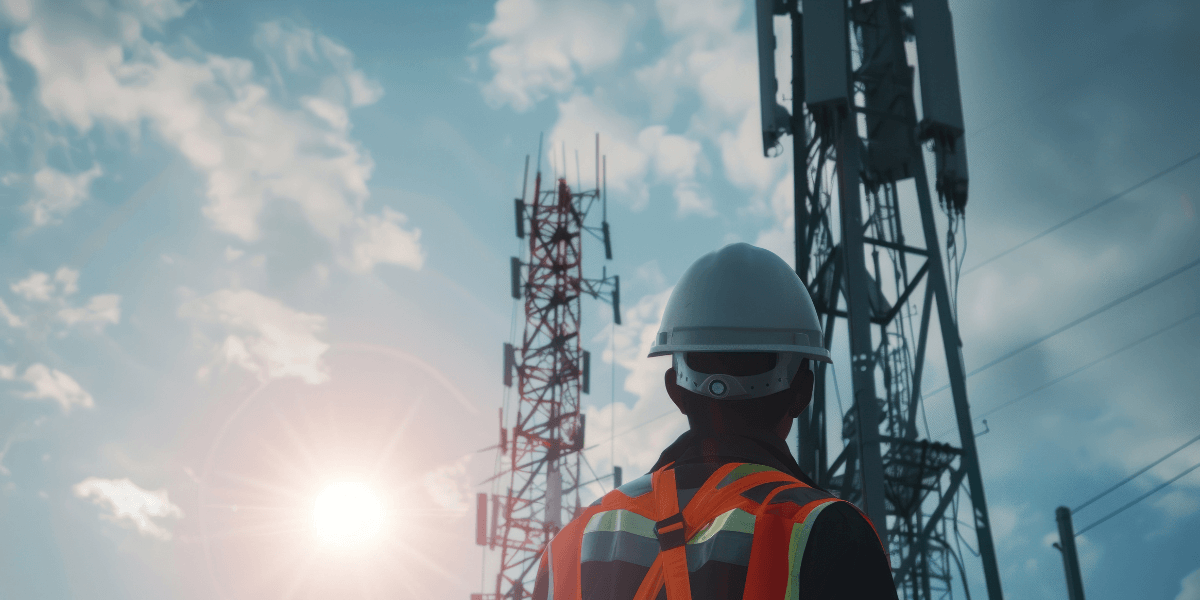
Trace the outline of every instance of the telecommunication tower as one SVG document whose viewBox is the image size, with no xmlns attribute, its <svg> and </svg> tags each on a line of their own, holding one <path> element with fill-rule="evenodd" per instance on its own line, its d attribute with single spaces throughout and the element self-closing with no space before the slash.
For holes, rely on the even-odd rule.
<svg viewBox="0 0 1200 600">
<path fill-rule="evenodd" d="M 769 156 L 782 134 L 794 135 L 796 268 L 824 322 L 825 347 L 829 348 L 838 318 L 847 322 L 854 396 L 843 414 L 829 413 L 825 364 L 818 365 L 813 403 L 798 420 L 799 464 L 823 486 L 858 504 L 873 521 L 892 556 L 895 583 L 902 597 L 915 600 L 952 595 L 955 578 L 970 595 L 959 543 L 957 508 L 960 496 L 970 507 L 989 599 L 1001 600 L 1002 593 L 968 401 L 954 294 L 961 258 L 956 246 L 967 196 L 967 173 L 955 49 L 948 0 L 756 0 L 764 153 Z M 917 427 L 930 324 L 935 304 L 959 436 L 956 445 L 932 440 Z M 774 61 L 774 16 L 790 16 L 792 43 L 792 112 L 779 104 Z M 947 258 L 943 261 L 926 167 L 925 146 L 931 146 L 937 197 L 948 218 Z M 841 417 L 844 449 L 832 454 L 826 443 L 828 419 Z M 913 84 L 919 76 L 921 115 L 918 119 Z M 915 43 L 915 56 L 905 48 Z"/>
<path fill-rule="evenodd" d="M 477 495 L 477 543 L 499 551 L 500 558 L 494 593 L 472 594 L 472 600 L 519 600 L 530 595 L 541 551 L 562 526 L 581 510 L 580 488 L 590 483 L 581 478 L 581 452 L 584 448 L 585 418 L 580 409 L 580 394 L 589 392 L 590 356 L 580 345 L 581 296 L 587 295 L 610 302 L 615 323 L 620 325 L 619 278 L 604 271 L 599 280 L 582 277 L 582 234 L 589 234 L 603 243 L 606 260 L 613 257 L 606 206 L 606 166 L 602 168 L 598 134 L 596 138 L 596 188 L 572 191 L 568 183 L 565 150 L 559 175 L 547 190 L 542 187 L 540 142 L 532 203 L 526 203 L 529 159 L 527 155 L 522 196 L 514 200 L 517 238 L 528 238 L 527 256 L 511 258 L 511 292 L 514 299 L 523 301 L 525 324 L 519 344 L 504 344 L 504 385 L 511 388 L 515 382 L 518 396 L 510 428 L 506 426 L 505 409 L 501 408 L 499 449 L 502 457 L 495 480 L 505 483 L 504 492 L 492 494 L 490 528 L 487 494 Z M 589 225 L 588 218 L 599 207 L 602 214 L 599 227 Z M 581 187 L 576 156 L 576 184 Z"/>
</svg>

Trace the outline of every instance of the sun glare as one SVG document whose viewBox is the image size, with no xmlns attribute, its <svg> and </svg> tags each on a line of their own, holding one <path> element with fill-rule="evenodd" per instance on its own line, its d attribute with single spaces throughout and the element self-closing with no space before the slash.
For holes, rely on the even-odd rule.
<svg viewBox="0 0 1200 600">
<path fill-rule="evenodd" d="M 341 545 L 365 541 L 376 536 L 381 530 L 383 518 L 383 507 L 377 495 L 366 485 L 355 482 L 344 482 L 329 485 L 320 492 L 314 503 L 313 522 L 316 533 L 323 540 Z"/>
</svg>

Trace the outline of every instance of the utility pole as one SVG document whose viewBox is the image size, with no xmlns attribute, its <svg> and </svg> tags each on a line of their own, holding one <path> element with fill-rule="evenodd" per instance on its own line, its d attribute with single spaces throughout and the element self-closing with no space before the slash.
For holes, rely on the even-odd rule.
<svg viewBox="0 0 1200 600">
<path fill-rule="evenodd" d="M 1082 579 L 1075 540 L 1075 535 L 1072 521 L 1071 510 L 1065 506 L 1059 506 L 1055 512 L 1060 538 L 1060 542 L 1053 545 L 1062 555 L 1068 591 L 1068 600 L 1084 600 L 1084 595 Z"/>
<path fill-rule="evenodd" d="M 954 551 L 958 516 L 947 511 L 960 496 L 969 503 L 989 600 L 1003 599 L 969 406 L 955 303 L 958 262 L 954 252 L 967 198 L 967 170 L 952 23 L 947 0 L 756 0 L 763 141 L 767 157 L 785 134 L 793 134 L 796 267 L 823 321 L 825 347 L 829 349 L 838 320 L 846 321 L 852 395 L 841 417 L 844 448 L 833 458 L 827 448 L 829 376 L 823 363 L 817 367 L 813 402 L 798 420 L 798 462 L 820 485 L 859 505 L 873 522 L 894 559 L 896 585 L 904 599 L 930 599 L 952 593 L 951 579 L 961 579 L 963 557 Z M 921 390 L 931 323 L 936 316 L 960 436 L 950 443 L 922 438 L 918 425 L 922 402 Z M 774 61 L 774 17 L 790 17 L 792 54 L 791 111 L 780 104 Z M 949 257 L 943 258 L 932 192 L 950 224 L 946 240 Z M 922 114 L 918 115 L 914 95 L 914 64 L 919 62 Z M 931 146 L 935 175 L 932 190 L 926 171 L 925 145 Z M 915 40 L 915 57 L 905 48 Z"/>
</svg>

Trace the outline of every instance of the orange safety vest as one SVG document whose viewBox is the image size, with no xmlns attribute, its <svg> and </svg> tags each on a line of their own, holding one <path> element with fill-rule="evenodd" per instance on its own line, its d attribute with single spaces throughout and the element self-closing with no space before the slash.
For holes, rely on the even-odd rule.
<svg viewBox="0 0 1200 600">
<path fill-rule="evenodd" d="M 765 466 L 747 463 L 724 464 L 706 480 L 681 512 L 679 507 L 673 464 L 669 464 L 652 473 L 650 489 L 633 497 L 621 492 L 629 486 L 612 491 L 557 533 L 542 554 L 538 587 L 544 588 L 545 600 L 582 600 L 581 562 L 588 536 L 598 536 L 603 533 L 624 535 L 627 543 L 619 544 L 627 556 L 607 556 L 611 559 L 650 565 L 632 600 L 656 600 L 664 589 L 667 600 L 691 600 L 688 547 L 693 558 L 704 561 L 715 550 L 702 545 L 721 541 L 713 538 L 724 531 L 752 534 L 743 600 L 796 600 L 799 596 L 799 574 L 807 539 L 820 512 L 834 502 L 844 501 L 804 484 L 791 475 Z M 776 484 L 759 502 L 743 493 L 765 484 Z M 534 598 L 542 597 L 539 589 L 535 588 Z"/>
</svg>

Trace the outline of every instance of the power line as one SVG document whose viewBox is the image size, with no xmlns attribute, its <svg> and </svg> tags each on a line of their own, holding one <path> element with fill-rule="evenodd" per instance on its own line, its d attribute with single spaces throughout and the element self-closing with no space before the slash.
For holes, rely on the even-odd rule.
<svg viewBox="0 0 1200 600">
<path fill-rule="evenodd" d="M 610 440 L 602 441 L 587 448 L 584 450 L 590 450 L 600 446 L 606 443 L 611 443 L 616 437 L 620 437 L 639 429 L 654 422 L 662 419 L 676 412 L 675 410 L 669 410 L 655 417 L 642 422 L 639 424 L 625 430 L 610 437 Z"/>
<path fill-rule="evenodd" d="M 979 420 L 1009 406 L 1027 398 L 1055 384 L 1133 347 L 1174 328 L 1200 315 L 1199 310 L 1151 333 L 1125 345 L 1120 348 L 1071 371 L 1045 383 L 985 412 L 975 416 L 973 420 Z"/>
<path fill-rule="evenodd" d="M 585 454 L 581 452 L 580 455 L 583 459 L 584 463 L 593 476 L 594 480 L 588 483 L 600 483 L 602 490 L 607 493 L 604 486 L 604 484 L 600 482 L 605 478 L 598 476 L 596 472 L 590 464 Z M 577 484 L 577 487 L 581 487 L 585 484 Z"/>
<path fill-rule="evenodd" d="M 1200 259 L 1197 259 L 1097 309 L 1047 334 L 1009 352 L 974 370 L 967 374 L 968 378 L 975 375 L 1038 345 L 1053 337 L 1153 288 L 1175 277 L 1200 264 Z M 926 397 L 932 396 L 949 388 L 949 383 L 930 392 Z"/>
<path fill-rule="evenodd" d="M 1183 472 L 1146 493 L 1093 523 L 1079 530 L 1075 535 L 1077 537 L 1089 530 L 1106 521 L 1148 497 L 1161 490 L 1200 467 L 1199 462 Z"/>
<path fill-rule="evenodd" d="M 1071 510 L 1072 514 L 1076 513 L 1097 500 L 1161 463 L 1193 443 L 1200 440 L 1200 435 L 1188 441 L 1152 463 L 1109 488 L 1075 508 Z"/>
<path fill-rule="evenodd" d="M 1118 193 L 1105 199 L 1028 239 L 997 254 L 981 262 L 962 272 L 963 275 L 969 274 L 987 264 L 1011 253 L 1035 241 L 1128 194 L 1162 177 L 1192 161 L 1200 158 L 1200 151 L 1185 159 Z"/>
</svg>

